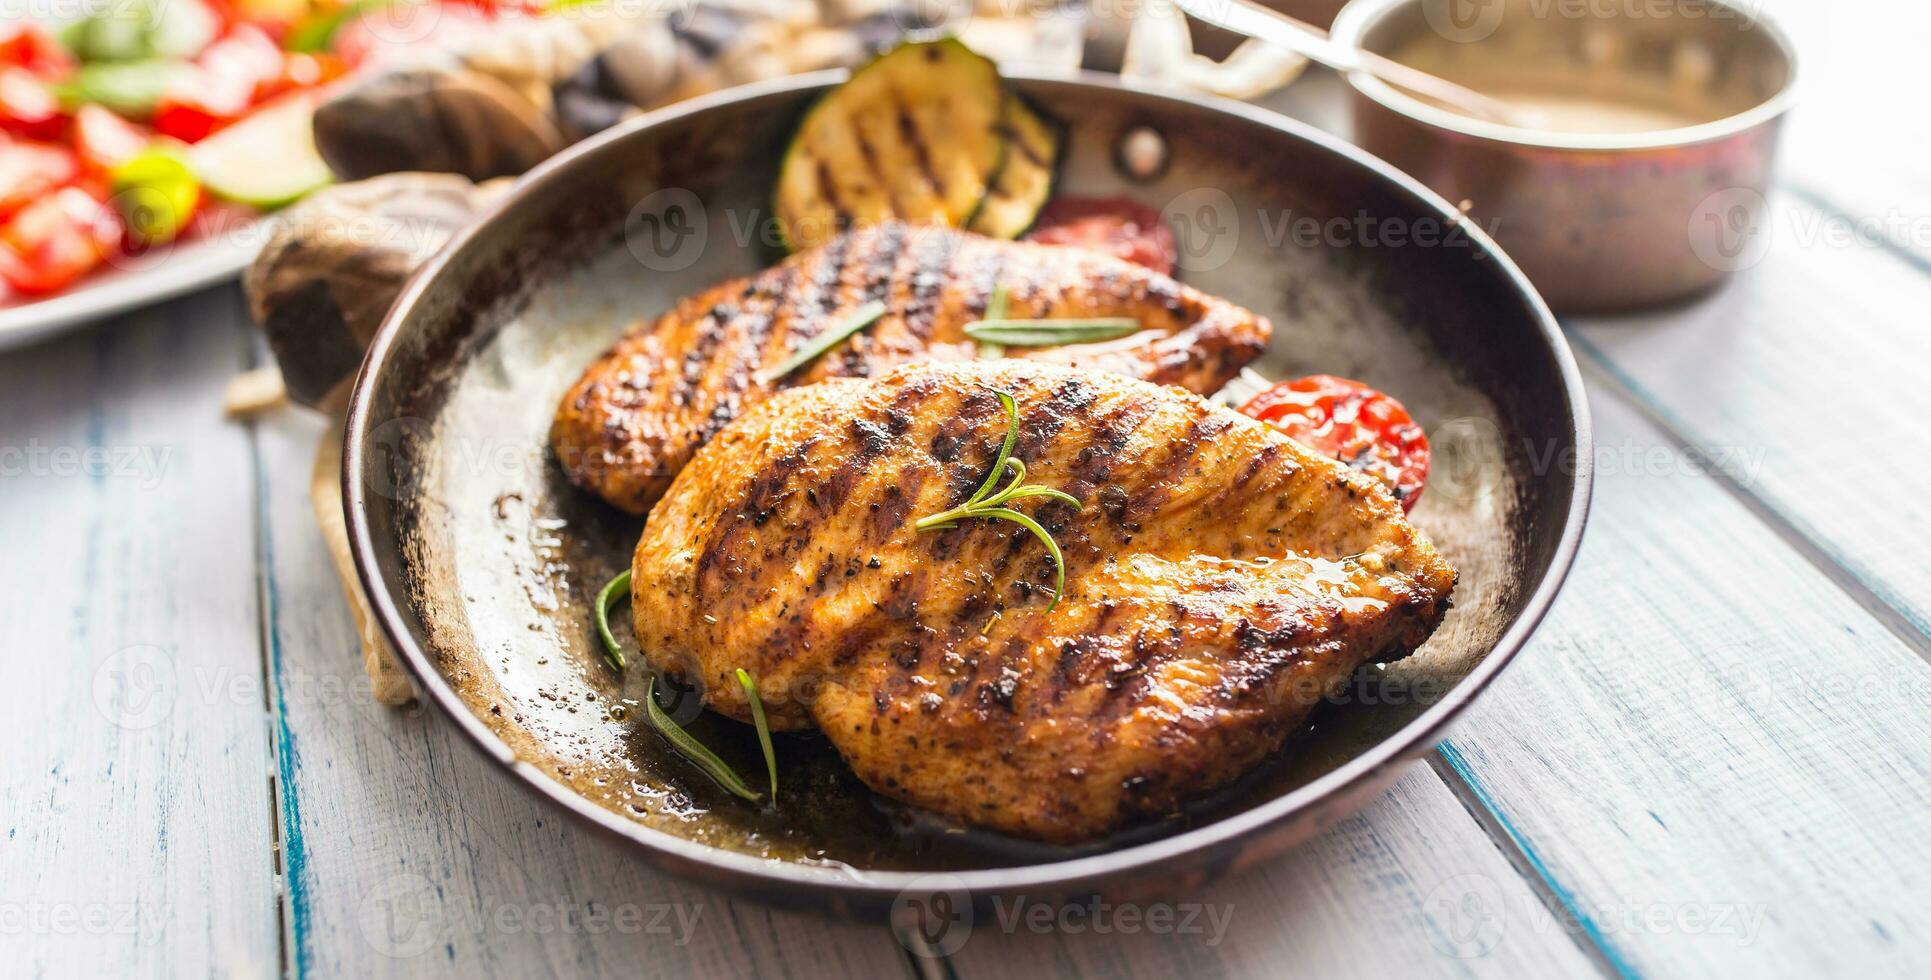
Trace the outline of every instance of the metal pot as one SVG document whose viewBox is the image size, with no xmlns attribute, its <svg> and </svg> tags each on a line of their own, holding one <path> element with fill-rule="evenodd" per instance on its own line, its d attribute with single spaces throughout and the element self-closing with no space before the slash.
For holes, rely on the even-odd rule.
<svg viewBox="0 0 1931 980">
<path fill-rule="evenodd" d="M 1617 312 L 1683 300 L 1711 289 L 1742 264 L 1763 205 L 1781 120 L 1794 99 L 1795 55 L 1788 38 L 1770 22 L 1730 0 L 1352 0 L 1335 23 L 1335 40 L 1422 67 L 1480 90 L 1493 90 L 1497 79 L 1513 79 L 1520 90 L 1667 103 L 1654 113 L 1662 127 L 1623 132 L 1571 131 L 1587 124 L 1571 113 L 1572 126 L 1525 128 L 1472 118 L 1420 99 L 1359 71 L 1350 75 L 1354 140 L 1466 208 L 1521 266 L 1556 312 Z"/>
</svg>

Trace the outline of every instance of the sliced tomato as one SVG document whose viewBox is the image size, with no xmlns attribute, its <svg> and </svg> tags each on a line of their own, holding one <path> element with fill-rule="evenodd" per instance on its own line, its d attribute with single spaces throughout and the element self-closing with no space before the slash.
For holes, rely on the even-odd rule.
<svg viewBox="0 0 1931 980">
<path fill-rule="evenodd" d="M 0 24 L 0 65 L 24 68 L 43 80 L 58 80 L 73 69 L 73 61 L 67 50 L 46 28 L 34 23 L 17 21 L 9 24 Z"/>
<path fill-rule="evenodd" d="M 75 155 L 64 147 L 48 144 L 6 140 L 0 136 L 0 219 L 8 216 L 76 179 L 80 169 Z"/>
<path fill-rule="evenodd" d="M 78 188 L 70 187 L 35 201 L 0 226 L 0 279 L 19 293 L 41 295 L 57 292 L 102 264 L 117 246 L 122 233 L 112 209 Z"/>
<path fill-rule="evenodd" d="M 1127 198 L 1056 197 L 1047 204 L 1026 240 L 1079 247 L 1116 256 L 1165 274 L 1172 274 L 1177 255 L 1176 238 L 1157 210 Z"/>
<path fill-rule="evenodd" d="M 0 129 L 28 139 L 54 141 L 62 139 L 66 133 L 67 119 L 57 97 L 45 82 L 32 71 L 19 66 L 0 66 Z"/>
<path fill-rule="evenodd" d="M 259 89 L 272 86 L 283 74 L 286 59 L 278 44 L 262 29 L 251 24 L 239 24 L 200 54 L 191 68 L 159 98 L 154 111 L 154 128 L 163 134 L 192 144 L 244 117 L 254 103 Z"/>
<path fill-rule="evenodd" d="M 145 150 L 152 140 L 152 136 L 140 127 L 107 109 L 97 105 L 84 105 L 76 111 L 74 119 L 74 148 L 83 166 L 93 172 L 103 175 Z"/>
<path fill-rule="evenodd" d="M 1271 424 L 1293 439 L 1381 480 L 1388 486 L 1405 511 L 1411 510 L 1420 497 L 1429 471 L 1430 451 L 1426 434 L 1397 400 L 1360 382 L 1329 375 L 1314 375 L 1274 385 L 1240 407 L 1243 413 Z"/>
</svg>

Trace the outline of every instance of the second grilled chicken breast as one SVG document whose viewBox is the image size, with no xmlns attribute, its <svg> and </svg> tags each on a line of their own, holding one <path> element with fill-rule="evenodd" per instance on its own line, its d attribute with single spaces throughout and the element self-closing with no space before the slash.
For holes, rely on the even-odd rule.
<svg viewBox="0 0 1931 980">
<path fill-rule="evenodd" d="M 589 368 L 563 399 L 551 431 L 552 448 L 572 481 L 631 513 L 644 513 L 698 448 L 729 422 L 780 389 L 836 377 L 869 376 L 915 360 L 963 360 L 978 354 L 963 328 L 981 317 L 996 283 L 1007 287 L 1010 318 L 1134 317 L 1145 329 L 1115 341 L 1056 348 L 1010 348 L 1010 357 L 1075 365 L 1212 393 L 1263 350 L 1272 330 L 1266 318 L 1124 260 L 1072 248 L 991 239 L 950 229 L 889 223 L 852 231 L 752 276 L 714 286 L 624 337 Z M 885 304 L 885 316 L 787 377 L 768 382 L 757 377 L 874 299 Z"/>
<path fill-rule="evenodd" d="M 820 728 L 861 779 L 878 792 L 981 826 L 1048 841 L 1081 842 L 1131 821 L 1155 818 L 1255 767 L 1300 728 L 1316 703 L 1366 661 L 1404 656 L 1427 638 L 1446 610 L 1455 574 L 1380 483 L 1303 447 L 1270 427 L 1181 391 L 1119 377 L 1012 360 L 907 366 L 874 381 L 839 380 L 779 394 L 726 427 L 686 467 L 651 514 L 632 563 L 635 632 L 650 663 L 700 683 L 710 707 L 744 721 L 752 716 L 733 671 L 750 670 L 774 728 Z M 1064 552 L 1065 594 L 1053 603 L 1054 566 L 1042 542 L 1010 520 L 966 518 L 949 530 L 917 530 L 916 521 L 963 503 L 986 476 L 1010 423 L 994 389 L 1013 395 L 1020 419 L 1015 453 L 1029 482 L 1068 493 L 1083 506 L 1036 497 L 1011 505 L 1041 523 Z"/>
</svg>

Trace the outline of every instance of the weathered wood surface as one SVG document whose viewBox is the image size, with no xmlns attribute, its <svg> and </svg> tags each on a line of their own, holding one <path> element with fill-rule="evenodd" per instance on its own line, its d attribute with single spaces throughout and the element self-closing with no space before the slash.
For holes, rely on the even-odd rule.
<svg viewBox="0 0 1931 980">
<path fill-rule="evenodd" d="M 909 958 L 887 930 L 772 912 L 663 877 L 506 784 L 434 715 L 383 709 L 370 702 L 348 617 L 305 494 L 319 418 L 285 413 L 248 428 L 219 419 L 220 383 L 252 358 L 236 293 L 217 289 L 0 360 L 0 621 L 8 625 L 0 708 L 11 746 L 0 758 L 0 970 L 5 975 L 627 976 L 631 975 L 1308 976 L 1899 976 L 1931 973 L 1931 848 L 1920 828 L 1931 797 L 1931 598 L 1923 571 L 1931 514 L 1916 492 L 1931 467 L 1909 455 L 1930 409 L 1931 250 L 1912 237 L 1931 213 L 1925 120 L 1903 101 L 1931 11 L 1888 0 L 1798 12 L 1812 91 L 1788 130 L 1784 191 L 1772 195 L 1770 247 L 1717 296 L 1673 311 L 1568 324 L 1589 374 L 1602 449 L 1595 515 L 1570 587 L 1537 638 L 1427 765 L 1417 764 L 1389 794 L 1292 855 L 1200 894 L 1191 931 L 1097 932 L 1076 914 L 1041 932 L 994 914 L 946 961 Z M 1333 126 L 1335 80 L 1314 75 L 1280 104 Z M 1899 218 L 1904 235 L 1843 243 L 1831 222 Z"/>
<path fill-rule="evenodd" d="M 1598 975 L 1586 938 L 1579 943 L 1432 769 L 1418 762 L 1386 796 L 1281 860 L 1177 902 L 1171 914 L 1190 917 L 1198 930 L 1121 931 L 1119 911 L 1101 917 L 1082 910 L 1052 919 L 1017 898 L 976 919 L 969 939 L 950 961 L 960 977 L 1349 977 L 1434 976 L 1559 978 Z M 1038 932 L 1027 925 L 1045 920 L 1064 924 Z"/>
<path fill-rule="evenodd" d="M 1920 650 L 1931 650 L 1931 582 L 1923 552 L 1908 543 L 1931 524 L 1931 502 L 1909 489 L 1931 476 L 1923 420 L 1931 416 L 1931 346 L 1925 335 L 1931 319 L 1931 275 L 1885 248 L 1800 241 L 1787 234 L 1773 241 L 1759 262 L 1705 301 L 1682 309 L 1632 316 L 1577 321 L 1571 334 L 1584 354 L 1600 361 L 1615 386 L 1726 474 L 1737 490 L 1768 509 L 1771 517 L 1855 589 L 1870 593 L 1874 613 L 1892 623 Z M 1828 217 L 1804 200 L 1778 193 L 1771 201 L 1773 224 L 1788 229 Z"/>
<path fill-rule="evenodd" d="M 1525 661 L 1498 681 L 1443 748 L 1446 771 L 1466 779 L 1620 968 L 1661 976 L 1914 975 L 1931 969 L 1931 947 L 1912 938 L 1931 928 L 1931 907 L 1915 899 L 1931 869 L 1931 842 L 1917 831 L 1931 794 L 1931 668 L 1741 504 L 1600 384 L 1596 422 L 1602 446 L 1632 448 L 1631 465 L 1602 458 L 1594 516 L 1577 569 Z"/>
<path fill-rule="evenodd" d="M 270 808 L 252 530 L 246 518 L 253 492 L 247 436 L 220 417 L 221 386 L 242 364 L 246 349 L 234 294 L 216 291 L 122 318 L 110 327 L 0 357 L 0 620 L 0 726 L 8 745 L 0 754 L 0 974 L 11 976 L 265 976 L 277 971 L 275 840 Z"/>
<path fill-rule="evenodd" d="M 322 422 L 292 412 L 263 421 L 256 435 L 262 551 L 282 830 L 289 861 L 287 928 L 293 972 L 318 976 L 369 977 L 693 976 L 717 975 L 888 976 L 906 971 L 903 953 L 888 931 L 772 912 L 672 880 L 577 826 L 494 773 L 452 727 L 425 709 L 385 709 L 371 700 L 353 625 L 308 503 L 308 473 Z"/>
</svg>

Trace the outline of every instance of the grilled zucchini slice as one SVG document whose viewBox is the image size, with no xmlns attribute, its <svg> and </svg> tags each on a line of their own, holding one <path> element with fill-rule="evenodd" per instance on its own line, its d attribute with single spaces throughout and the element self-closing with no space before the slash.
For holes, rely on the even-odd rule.
<svg viewBox="0 0 1931 980">
<path fill-rule="evenodd" d="M 1016 239 L 1030 227 L 1052 194 L 1061 137 L 1060 129 L 1036 111 L 1014 92 L 1007 97 L 1004 117 L 1008 146 L 1006 158 L 987 195 L 965 226 L 970 231 L 1000 239 Z"/>
<path fill-rule="evenodd" d="M 1008 155 L 1004 119 L 1009 99 L 994 64 L 953 38 L 903 44 L 866 65 L 809 110 L 787 150 L 779 173 L 775 210 L 786 244 L 795 251 L 821 244 L 846 229 L 893 219 L 961 227 L 979 210 Z"/>
</svg>

